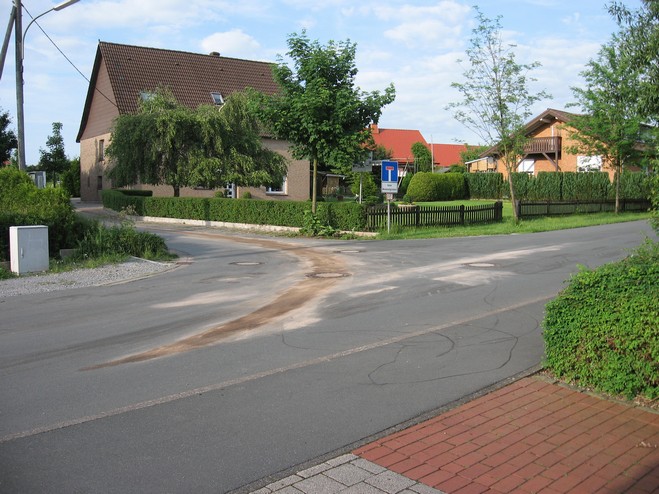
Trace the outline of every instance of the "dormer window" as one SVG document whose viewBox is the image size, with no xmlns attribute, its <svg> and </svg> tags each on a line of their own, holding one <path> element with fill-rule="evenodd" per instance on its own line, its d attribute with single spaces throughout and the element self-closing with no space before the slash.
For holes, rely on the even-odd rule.
<svg viewBox="0 0 659 494">
<path fill-rule="evenodd" d="M 211 96 L 215 105 L 217 106 L 221 106 L 224 104 L 224 100 L 220 92 L 213 92 L 212 91 Z"/>
</svg>

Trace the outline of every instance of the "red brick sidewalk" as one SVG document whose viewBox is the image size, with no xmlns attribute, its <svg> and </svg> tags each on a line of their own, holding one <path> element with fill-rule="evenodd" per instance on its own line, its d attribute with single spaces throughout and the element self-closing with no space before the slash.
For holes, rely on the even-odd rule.
<svg viewBox="0 0 659 494">
<path fill-rule="evenodd" d="M 545 494 L 568 493 L 659 493 L 659 414 L 570 389 L 561 385 L 549 383 L 538 377 L 528 377 L 422 423 L 357 449 L 354 453 L 379 465 L 449 494 L 478 493 L 540 493 Z"/>
</svg>

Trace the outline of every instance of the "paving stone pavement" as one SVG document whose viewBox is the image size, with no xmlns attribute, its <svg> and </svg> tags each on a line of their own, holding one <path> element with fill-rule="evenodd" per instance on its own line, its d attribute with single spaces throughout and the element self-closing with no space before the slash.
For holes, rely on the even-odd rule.
<svg viewBox="0 0 659 494">
<path fill-rule="evenodd" d="M 346 454 L 306 469 L 257 490 L 252 494 L 438 494 L 501 494 L 505 493 L 578 494 L 659 494 L 659 413 L 654 409 L 635 406 L 576 389 L 548 380 L 540 374 L 519 380 L 413 426 L 373 441 Z"/>
</svg>

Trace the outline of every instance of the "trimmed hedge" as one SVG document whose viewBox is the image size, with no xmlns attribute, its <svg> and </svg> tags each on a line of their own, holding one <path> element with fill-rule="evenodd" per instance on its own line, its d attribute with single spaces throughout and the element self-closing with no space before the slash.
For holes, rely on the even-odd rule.
<svg viewBox="0 0 659 494">
<path fill-rule="evenodd" d="M 594 270 L 584 268 L 571 278 L 568 286 L 547 307 L 543 324 L 546 349 L 545 366 L 559 377 L 606 393 L 621 394 L 630 398 L 640 394 L 652 399 L 659 397 L 659 295 L 659 243 L 648 240 L 634 254 L 619 262 L 608 264 Z"/>
<path fill-rule="evenodd" d="M 502 173 L 467 173 L 465 176 L 467 182 L 468 196 L 473 199 L 500 199 L 503 197 L 502 193 L 507 184 L 504 182 Z"/>
<path fill-rule="evenodd" d="M 163 217 L 248 224 L 304 227 L 304 212 L 312 207 L 309 202 L 287 201 L 250 200 L 219 198 L 188 198 L 128 196 L 115 190 L 102 191 L 103 206 L 117 211 L 130 210 L 141 216 Z M 366 224 L 366 206 L 352 202 L 317 202 L 317 217 L 321 222 L 338 230 L 353 231 L 362 231 Z"/>
<path fill-rule="evenodd" d="M 440 201 L 447 201 L 463 199 L 467 197 L 467 188 L 464 174 L 460 173 L 447 173 L 437 174 L 430 172 L 419 172 L 414 175 L 410 181 L 407 189 L 407 193 L 413 201 L 419 202 Z"/>
</svg>

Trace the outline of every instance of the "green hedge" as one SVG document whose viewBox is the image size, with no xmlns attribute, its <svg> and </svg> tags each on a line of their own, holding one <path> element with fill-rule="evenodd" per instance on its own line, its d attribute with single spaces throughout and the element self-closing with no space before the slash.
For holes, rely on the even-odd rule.
<svg viewBox="0 0 659 494">
<path fill-rule="evenodd" d="M 649 240 L 628 258 L 593 270 L 583 269 L 570 280 L 569 284 L 558 297 L 547 305 L 543 324 L 546 349 L 545 366 L 559 377 L 604 392 L 632 397 L 641 393 L 651 399 L 659 398 L 659 297 L 659 244 Z"/>
<path fill-rule="evenodd" d="M 114 190 L 107 190 L 102 193 L 103 206 L 117 211 L 130 210 L 141 216 L 163 217 L 261 225 L 269 225 L 299 227 L 304 227 L 304 212 L 312 208 L 310 202 L 288 201 L 249 200 L 218 198 L 188 198 L 128 196 Z M 339 230 L 360 231 L 364 229 L 366 224 L 366 206 L 352 202 L 318 202 L 317 207 L 317 216 L 322 223 Z"/>
<path fill-rule="evenodd" d="M 504 182 L 502 173 L 467 173 L 465 176 L 467 182 L 468 196 L 473 199 L 500 199 L 503 197 L 502 193 L 507 184 Z"/>
<path fill-rule="evenodd" d="M 467 187 L 464 174 L 460 173 L 443 173 L 439 174 L 428 172 L 417 172 L 411 179 L 407 189 L 407 193 L 413 201 L 419 202 L 440 201 L 447 201 L 463 199 L 467 197 Z"/>
</svg>

